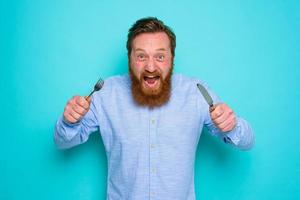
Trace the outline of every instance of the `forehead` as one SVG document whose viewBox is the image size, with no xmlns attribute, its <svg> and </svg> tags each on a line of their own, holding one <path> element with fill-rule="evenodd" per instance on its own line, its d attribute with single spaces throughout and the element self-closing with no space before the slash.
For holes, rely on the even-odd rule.
<svg viewBox="0 0 300 200">
<path fill-rule="evenodd" d="M 159 32 L 157 33 L 144 33 L 140 34 L 134 38 L 132 45 L 133 45 L 133 49 L 142 48 L 142 49 L 149 48 L 158 48 L 156 49 L 162 48 L 166 48 L 164 49 L 170 48 L 170 41 L 168 35 L 164 32 Z"/>
</svg>

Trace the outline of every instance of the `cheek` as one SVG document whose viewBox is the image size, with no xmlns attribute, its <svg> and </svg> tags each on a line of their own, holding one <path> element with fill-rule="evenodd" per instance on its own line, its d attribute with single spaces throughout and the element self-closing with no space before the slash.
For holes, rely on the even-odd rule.
<svg viewBox="0 0 300 200">
<path fill-rule="evenodd" d="M 138 77 L 140 77 L 140 75 L 143 70 L 143 65 L 140 64 L 142 63 L 136 62 L 132 62 L 130 67 L 131 67 L 132 70 L 134 74 Z"/>
<path fill-rule="evenodd" d="M 168 74 L 171 68 L 171 62 L 167 62 L 163 64 L 160 66 L 160 71 L 161 71 L 163 75 L 163 79 L 164 77 L 165 79 Z"/>
</svg>

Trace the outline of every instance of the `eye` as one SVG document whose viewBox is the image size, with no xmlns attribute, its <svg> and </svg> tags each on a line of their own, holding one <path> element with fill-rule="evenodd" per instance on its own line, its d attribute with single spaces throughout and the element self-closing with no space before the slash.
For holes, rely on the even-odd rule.
<svg viewBox="0 0 300 200">
<path fill-rule="evenodd" d="M 147 57 L 143 54 L 138 54 L 137 56 L 137 60 L 140 61 L 144 61 L 146 58 Z"/>
<path fill-rule="evenodd" d="M 157 55 L 156 58 L 157 61 L 162 62 L 164 61 L 165 57 L 164 55 L 160 54 L 161 55 Z"/>
</svg>

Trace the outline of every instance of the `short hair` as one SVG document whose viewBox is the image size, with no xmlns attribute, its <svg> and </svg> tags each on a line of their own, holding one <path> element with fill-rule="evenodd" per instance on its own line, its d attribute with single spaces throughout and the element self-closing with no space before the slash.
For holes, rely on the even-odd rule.
<svg viewBox="0 0 300 200">
<path fill-rule="evenodd" d="M 136 21 L 129 30 L 128 34 L 127 43 L 126 45 L 127 49 L 128 56 L 129 58 L 132 50 L 132 42 L 137 35 L 144 33 L 153 33 L 162 32 L 166 33 L 170 41 L 171 55 L 172 53 L 173 58 L 175 57 L 176 37 L 174 33 L 171 28 L 166 25 L 160 20 L 155 17 L 145 17 L 147 18 L 142 18 Z"/>
</svg>

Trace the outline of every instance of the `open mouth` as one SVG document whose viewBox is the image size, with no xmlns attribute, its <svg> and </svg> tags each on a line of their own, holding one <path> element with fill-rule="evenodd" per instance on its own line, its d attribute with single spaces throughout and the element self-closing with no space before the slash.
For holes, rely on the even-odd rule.
<svg viewBox="0 0 300 200">
<path fill-rule="evenodd" d="M 150 87 L 154 87 L 157 83 L 159 80 L 160 76 L 144 76 L 143 79 L 148 86 Z"/>
</svg>

